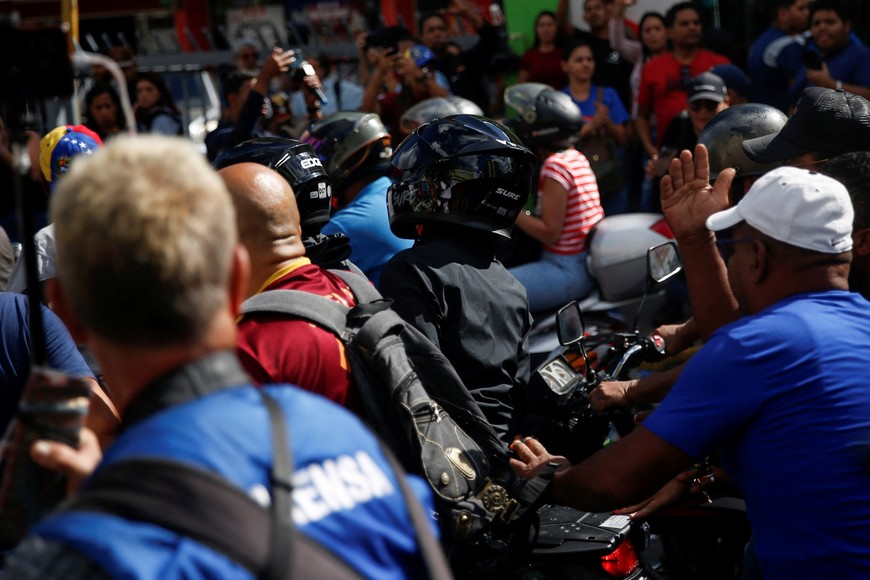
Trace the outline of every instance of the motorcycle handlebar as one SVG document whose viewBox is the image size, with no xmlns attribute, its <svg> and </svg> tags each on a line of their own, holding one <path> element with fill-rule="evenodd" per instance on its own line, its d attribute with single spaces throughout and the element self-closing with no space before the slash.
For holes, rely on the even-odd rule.
<svg viewBox="0 0 870 580">
<path fill-rule="evenodd" d="M 641 337 L 636 343 L 628 347 L 617 362 L 610 376 L 614 379 L 620 379 L 623 371 L 630 363 L 634 363 L 638 357 L 645 362 L 655 362 L 662 359 L 666 356 L 664 339 L 658 335 Z"/>
</svg>

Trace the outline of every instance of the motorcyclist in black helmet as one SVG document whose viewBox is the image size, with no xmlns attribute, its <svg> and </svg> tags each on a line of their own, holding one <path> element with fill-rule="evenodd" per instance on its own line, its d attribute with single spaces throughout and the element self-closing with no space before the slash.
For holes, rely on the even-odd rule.
<svg viewBox="0 0 870 580">
<path fill-rule="evenodd" d="M 382 272 L 380 291 L 394 300 L 393 309 L 433 341 L 451 362 L 503 442 L 510 442 L 514 388 L 523 389 L 530 373 L 527 335 L 531 324 L 525 290 L 494 257 L 496 240 L 507 237 L 530 195 L 536 158 L 511 131 L 491 120 L 474 115 L 454 115 L 421 125 L 398 146 L 391 161 L 397 176 L 387 195 L 391 229 L 400 237 L 416 240 L 414 246 L 395 255 Z"/>
<path fill-rule="evenodd" d="M 528 289 L 529 305 L 532 312 L 558 307 L 572 300 L 584 298 L 593 289 L 593 282 L 586 269 L 586 239 L 593 226 L 604 217 L 596 179 L 586 158 L 573 147 L 582 125 L 581 111 L 568 95 L 542 84 L 528 83 L 514 86 L 505 91 L 505 104 L 518 114 L 513 124 L 524 143 L 533 150 L 543 164 L 539 176 L 535 211 L 520 215 L 516 224 L 522 231 L 542 244 L 541 256 L 538 260 L 512 268 L 511 272 Z"/>
<path fill-rule="evenodd" d="M 222 152 L 212 165 L 217 170 L 240 163 L 254 163 L 274 169 L 289 183 L 295 195 L 300 216 L 303 242 L 306 248 L 306 254 L 313 263 L 325 268 L 337 267 L 355 269 L 347 261 L 352 251 L 347 236 L 325 236 L 320 234 L 321 228 L 329 220 L 332 204 L 332 182 L 324 169 L 323 164 L 311 145 L 292 139 L 272 137 L 266 137 L 249 140 Z"/>
<path fill-rule="evenodd" d="M 373 284 L 378 285 L 383 265 L 396 253 L 411 246 L 412 242 L 397 237 L 390 229 L 386 205 L 387 190 L 392 182 L 388 176 L 390 172 L 391 137 L 377 114 L 339 111 L 312 125 L 301 135 L 300 140 L 311 145 L 326 168 L 332 181 L 337 210 L 321 230 L 324 235 L 342 234 L 349 237 L 352 249 L 350 260 L 363 271 Z"/>
</svg>

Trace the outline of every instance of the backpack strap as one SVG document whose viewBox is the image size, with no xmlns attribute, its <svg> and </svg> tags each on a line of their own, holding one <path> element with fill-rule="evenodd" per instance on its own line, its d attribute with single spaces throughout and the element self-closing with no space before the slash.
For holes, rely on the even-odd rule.
<svg viewBox="0 0 870 580">
<path fill-rule="evenodd" d="M 295 290 L 270 290 L 255 295 L 245 300 L 241 306 L 241 312 L 245 314 L 266 312 L 286 314 L 306 320 L 332 332 L 341 339 L 345 334 L 346 319 L 349 308 L 333 300 L 307 292 Z"/>
<path fill-rule="evenodd" d="M 264 569 L 269 556 L 269 514 L 244 492 L 226 482 L 221 476 L 178 461 L 162 459 L 131 459 L 114 463 L 99 470 L 89 481 L 85 490 L 64 505 L 63 511 L 97 512 L 114 515 L 127 520 L 151 523 L 189 538 L 225 555 L 257 575 Z"/>
<path fill-rule="evenodd" d="M 287 572 L 293 568 L 295 544 L 294 540 L 295 532 L 291 517 L 292 505 L 292 490 L 293 454 L 288 442 L 289 437 L 284 414 L 278 403 L 263 390 L 258 390 L 269 415 L 273 448 L 273 458 L 271 470 L 271 507 L 269 553 L 268 564 L 263 576 L 267 580 L 278 580 L 286 577 Z"/>
<path fill-rule="evenodd" d="M 343 280 L 348 286 L 357 299 L 358 304 L 371 302 L 383 299 L 381 294 L 366 277 L 347 270 L 333 269 L 329 271 Z"/>
<path fill-rule="evenodd" d="M 340 338 L 344 338 L 347 316 L 350 309 L 336 301 L 308 292 L 296 290 L 269 290 L 255 295 L 245 300 L 241 306 L 241 314 L 269 312 L 286 314 L 304 319 L 334 333 Z M 343 280 L 347 285 L 360 305 L 383 300 L 388 303 L 366 277 L 346 270 L 332 269 L 328 271 Z"/>
</svg>

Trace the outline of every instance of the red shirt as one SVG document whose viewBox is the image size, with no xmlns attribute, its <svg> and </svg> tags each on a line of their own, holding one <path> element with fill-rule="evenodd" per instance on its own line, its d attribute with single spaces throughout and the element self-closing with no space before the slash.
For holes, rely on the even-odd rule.
<svg viewBox="0 0 870 580">
<path fill-rule="evenodd" d="M 245 370 L 257 384 L 289 383 L 324 396 L 351 409 L 358 408 L 355 393 L 350 390 L 351 376 L 343 345 L 334 334 L 307 321 L 288 319 L 287 315 L 267 313 L 257 313 L 244 316 L 238 325 L 237 352 Z M 326 297 L 348 306 L 355 306 L 353 294 L 340 278 L 302 258 L 279 271 L 268 280 L 260 291 L 279 289 L 299 290 Z"/>
<path fill-rule="evenodd" d="M 543 53 L 538 49 L 533 48 L 525 52 L 521 59 L 520 68 L 530 74 L 529 82 L 537 82 L 546 84 L 556 89 L 561 89 L 567 85 L 568 81 L 566 73 L 562 70 L 562 52 L 559 48 L 547 53 Z"/>
<path fill-rule="evenodd" d="M 724 56 L 702 49 L 697 54 L 694 60 L 688 66 L 678 62 L 670 51 L 649 60 L 643 67 L 637 100 L 640 107 L 647 107 L 655 114 L 658 131 L 656 143 L 659 147 L 665 130 L 673 118 L 686 108 L 688 98 L 685 81 L 720 64 L 726 64 L 730 61 Z"/>
<path fill-rule="evenodd" d="M 554 253 L 567 255 L 580 253 L 586 249 L 587 234 L 604 216 L 596 179 L 585 156 L 574 148 L 570 148 L 549 156 L 545 161 L 540 172 L 539 183 L 539 192 L 542 191 L 545 178 L 552 178 L 568 192 L 565 220 L 559 239 L 553 244 L 545 244 L 545 249 Z M 538 198 L 538 213 L 541 208 L 541 194 Z"/>
</svg>

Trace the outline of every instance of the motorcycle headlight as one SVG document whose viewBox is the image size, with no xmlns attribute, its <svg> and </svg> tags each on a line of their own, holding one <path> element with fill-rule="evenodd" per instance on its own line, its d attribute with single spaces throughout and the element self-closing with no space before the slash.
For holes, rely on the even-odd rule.
<svg viewBox="0 0 870 580">
<path fill-rule="evenodd" d="M 570 392 L 572 380 L 578 375 L 564 360 L 556 358 L 544 366 L 539 371 L 547 386 L 552 392 L 558 395 L 563 395 Z"/>
</svg>

